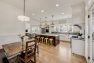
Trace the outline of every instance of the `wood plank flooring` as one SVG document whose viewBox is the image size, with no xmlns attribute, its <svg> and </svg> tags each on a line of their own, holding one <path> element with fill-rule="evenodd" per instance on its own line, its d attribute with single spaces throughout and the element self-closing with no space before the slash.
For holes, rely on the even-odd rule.
<svg viewBox="0 0 94 63">
<path fill-rule="evenodd" d="M 42 44 L 40 44 L 39 49 L 39 54 L 37 54 L 37 63 L 87 63 L 84 61 L 86 60 L 81 57 L 76 55 L 71 54 L 71 52 L 70 43 L 62 42 L 57 46 L 56 47 Z M 3 63 L 1 58 L 4 57 L 4 53 L 3 55 L 4 51 L 2 53 L 0 50 L 0 63 Z"/>
<path fill-rule="evenodd" d="M 54 47 L 41 44 L 39 47 L 40 48 L 40 52 L 38 56 L 37 54 L 38 58 L 37 56 L 37 63 L 87 63 L 84 61 L 86 60 L 81 57 L 76 55 L 71 54 L 71 52 L 70 43 L 62 42 L 58 45 L 59 46 Z"/>
</svg>

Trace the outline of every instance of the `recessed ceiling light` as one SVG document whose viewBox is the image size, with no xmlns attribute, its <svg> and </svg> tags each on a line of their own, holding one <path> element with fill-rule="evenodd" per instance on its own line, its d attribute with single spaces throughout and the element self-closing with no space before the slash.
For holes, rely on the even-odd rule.
<svg viewBox="0 0 94 63">
<path fill-rule="evenodd" d="M 45 10 L 41 10 L 42 14 L 44 11 Z"/>
<path fill-rule="evenodd" d="M 65 13 L 60 13 L 63 14 Z"/>
<path fill-rule="evenodd" d="M 61 5 L 57 4 L 56 3 L 56 7 L 59 7 Z"/>
</svg>

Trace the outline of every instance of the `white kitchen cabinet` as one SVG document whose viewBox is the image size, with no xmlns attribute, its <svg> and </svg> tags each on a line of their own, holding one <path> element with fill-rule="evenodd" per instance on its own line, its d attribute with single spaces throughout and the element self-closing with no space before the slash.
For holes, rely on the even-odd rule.
<svg viewBox="0 0 94 63">
<path fill-rule="evenodd" d="M 72 47 L 72 53 L 77 54 L 83 56 L 85 56 L 85 42 L 82 38 L 82 40 L 77 38 L 72 38 L 72 42 L 71 40 L 72 44 L 71 43 Z"/>
<path fill-rule="evenodd" d="M 70 41 L 70 37 L 69 34 L 59 34 L 60 40 L 66 41 Z"/>
</svg>

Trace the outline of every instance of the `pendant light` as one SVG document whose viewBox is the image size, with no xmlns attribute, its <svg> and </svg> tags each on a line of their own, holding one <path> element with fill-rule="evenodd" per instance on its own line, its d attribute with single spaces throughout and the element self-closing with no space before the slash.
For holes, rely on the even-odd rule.
<svg viewBox="0 0 94 63">
<path fill-rule="evenodd" d="M 52 21 L 51 26 L 54 26 L 54 22 Z M 52 15 L 52 20 L 53 20 L 54 15 Z"/>
<path fill-rule="evenodd" d="M 45 17 L 45 28 L 48 27 L 47 20 L 46 22 L 47 17 Z"/>
<path fill-rule="evenodd" d="M 29 17 L 25 15 L 26 13 L 25 14 L 26 10 L 25 12 L 26 8 L 25 10 L 26 0 L 24 0 L 24 7 L 23 11 L 24 11 L 24 15 L 19 16 L 17 17 L 18 19 L 19 20 L 24 22 L 29 21 L 30 21 L 30 18 Z"/>
<path fill-rule="evenodd" d="M 59 7 L 60 5 L 60 4 L 59 0 L 57 0 L 56 3 L 56 7 Z"/>
<path fill-rule="evenodd" d="M 40 26 L 39 24 L 40 28 L 42 28 L 41 17 L 40 20 Z"/>
</svg>

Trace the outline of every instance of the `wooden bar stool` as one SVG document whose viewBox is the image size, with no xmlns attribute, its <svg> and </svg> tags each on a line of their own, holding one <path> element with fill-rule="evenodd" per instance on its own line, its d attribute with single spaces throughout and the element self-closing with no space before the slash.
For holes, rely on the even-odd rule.
<svg viewBox="0 0 94 63">
<path fill-rule="evenodd" d="M 45 38 L 45 44 L 48 44 L 48 38 Z"/>
<path fill-rule="evenodd" d="M 41 37 L 41 43 L 44 43 L 44 37 Z"/>
<path fill-rule="evenodd" d="M 49 40 L 49 44 L 51 45 L 55 45 L 53 43 L 53 38 L 50 38 Z"/>
</svg>

